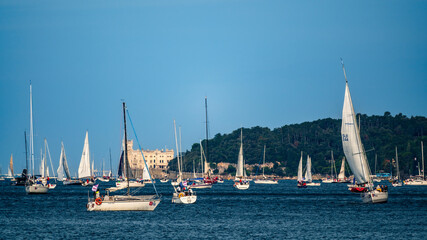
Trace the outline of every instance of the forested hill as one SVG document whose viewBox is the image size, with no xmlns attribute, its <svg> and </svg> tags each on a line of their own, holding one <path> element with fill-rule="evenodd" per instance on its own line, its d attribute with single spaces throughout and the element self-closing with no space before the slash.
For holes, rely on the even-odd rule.
<svg viewBox="0 0 427 240">
<path fill-rule="evenodd" d="M 243 134 L 244 156 L 247 164 L 254 164 L 262 161 L 263 146 L 266 145 L 266 162 L 276 163 L 273 170 L 278 175 L 296 176 L 297 168 L 302 150 L 304 153 L 304 166 L 307 154 L 311 155 L 314 172 L 324 174 L 330 172 L 331 149 L 333 151 L 338 171 L 341 164 L 341 160 L 344 155 L 340 136 L 341 120 L 328 118 L 310 122 L 288 125 L 272 130 L 262 127 L 243 128 Z M 423 117 L 409 117 L 399 114 L 393 117 L 388 111 L 382 116 L 368 116 L 360 113 L 361 136 L 372 171 L 374 171 L 375 153 L 378 157 L 377 170 L 390 171 L 390 160 L 395 158 L 395 146 L 398 147 L 400 169 L 406 174 L 415 171 L 417 163 L 413 159 L 421 160 L 421 141 L 427 142 L 427 119 Z M 211 163 L 225 162 L 230 163 L 236 163 L 240 145 L 240 128 L 229 134 L 217 134 L 213 139 L 209 139 L 209 159 Z M 197 165 L 200 160 L 200 147 L 198 143 L 192 145 L 191 151 L 186 151 L 184 159 L 184 170 L 192 171 L 193 158 Z M 170 166 L 172 170 L 176 169 L 176 161 L 171 161 Z"/>
</svg>

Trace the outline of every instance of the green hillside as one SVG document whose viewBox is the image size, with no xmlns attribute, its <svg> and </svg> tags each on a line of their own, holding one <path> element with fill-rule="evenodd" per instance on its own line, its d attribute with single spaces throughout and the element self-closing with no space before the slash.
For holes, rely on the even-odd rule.
<svg viewBox="0 0 427 240">
<path fill-rule="evenodd" d="M 275 163 L 273 170 L 274 174 L 292 176 L 296 175 L 297 168 L 301 152 L 304 151 L 304 161 L 307 154 L 311 155 L 314 173 L 327 174 L 330 170 L 331 149 L 333 151 L 338 171 L 340 166 L 343 153 L 340 134 L 341 120 L 328 118 L 310 122 L 288 125 L 271 130 L 265 127 L 243 128 L 244 155 L 247 164 L 254 164 L 262 161 L 263 147 L 266 143 L 266 161 Z M 395 146 L 398 146 L 400 167 L 403 174 L 415 172 L 417 163 L 414 159 L 421 160 L 421 141 L 426 142 L 427 119 L 423 117 L 410 117 L 400 114 L 393 117 L 388 111 L 382 116 L 368 116 L 361 113 L 360 117 L 362 142 L 364 144 L 372 171 L 374 171 L 374 165 L 375 153 L 378 157 L 377 170 L 390 171 L 390 161 L 395 155 Z M 228 134 L 217 134 L 213 139 L 209 139 L 209 159 L 211 163 L 225 162 L 230 163 L 236 163 L 240 144 L 240 128 Z M 198 162 L 200 158 L 200 148 L 198 143 L 192 145 L 191 151 L 184 152 L 184 170 L 192 172 L 194 159 L 196 162 L 196 168 L 199 169 Z M 176 170 L 176 159 L 170 162 L 170 170 Z M 213 168 L 216 164 L 211 164 Z"/>
</svg>

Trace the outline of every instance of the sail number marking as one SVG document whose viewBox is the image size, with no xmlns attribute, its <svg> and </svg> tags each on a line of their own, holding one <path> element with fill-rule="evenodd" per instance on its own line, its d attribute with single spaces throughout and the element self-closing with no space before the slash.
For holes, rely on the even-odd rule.
<svg viewBox="0 0 427 240">
<path fill-rule="evenodd" d="M 343 141 L 348 141 L 348 134 L 342 134 L 342 137 Z"/>
</svg>

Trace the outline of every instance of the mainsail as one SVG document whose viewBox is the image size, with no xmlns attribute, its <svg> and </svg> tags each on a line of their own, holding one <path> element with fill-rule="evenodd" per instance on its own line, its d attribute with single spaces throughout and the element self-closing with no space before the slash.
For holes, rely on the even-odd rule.
<svg viewBox="0 0 427 240">
<path fill-rule="evenodd" d="M 86 132 L 84 146 L 78 171 L 78 177 L 81 178 L 87 178 L 91 177 L 90 155 L 89 148 L 88 136 L 88 132 Z"/>
<path fill-rule="evenodd" d="M 14 176 L 13 163 L 13 154 L 11 154 L 10 162 L 9 169 L 10 172 L 9 173 L 10 177 Z"/>
<path fill-rule="evenodd" d="M 62 141 L 61 143 L 61 150 L 59 166 L 57 170 L 58 176 L 58 181 L 62 181 L 64 177 L 64 173 L 65 171 L 66 179 L 71 179 L 71 176 L 69 171 L 68 164 L 66 158 L 65 149 Z"/>
<path fill-rule="evenodd" d="M 144 166 L 143 173 L 143 180 L 146 181 L 150 180 L 151 178 L 150 179 L 150 174 L 147 168 L 147 167 Z"/>
<path fill-rule="evenodd" d="M 298 168 L 298 179 L 296 180 L 301 181 L 303 180 L 302 174 L 303 168 L 303 162 L 302 153 L 301 151 L 301 156 Z"/>
<path fill-rule="evenodd" d="M 356 117 L 353 106 L 348 85 L 346 80 L 346 84 L 344 100 L 342 116 L 342 125 L 341 129 L 343 149 L 348 162 L 356 180 L 360 184 L 370 182 L 370 172 L 365 151 L 361 142 L 359 128 L 356 123 Z"/>
<path fill-rule="evenodd" d="M 244 168 L 243 149 L 242 136 L 242 129 L 241 131 L 241 143 L 238 157 L 238 161 L 236 171 L 236 178 L 244 177 L 243 176 L 244 172 L 243 168 Z"/>
<path fill-rule="evenodd" d="M 342 163 L 339 175 L 338 174 L 338 179 L 340 180 L 344 180 L 345 178 L 345 156 L 344 158 L 343 156 Z"/>
<path fill-rule="evenodd" d="M 311 164 L 311 157 L 310 159 L 309 155 L 307 155 L 307 162 L 305 176 L 305 181 L 310 182 L 312 182 Z"/>
</svg>

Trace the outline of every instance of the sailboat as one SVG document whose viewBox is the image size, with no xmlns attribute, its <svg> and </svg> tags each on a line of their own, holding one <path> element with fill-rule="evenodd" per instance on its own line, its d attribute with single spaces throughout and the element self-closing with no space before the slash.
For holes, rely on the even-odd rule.
<svg viewBox="0 0 427 240">
<path fill-rule="evenodd" d="M 304 180 L 306 182 L 306 186 L 319 186 L 322 184 L 318 182 L 313 182 L 312 178 L 311 167 L 312 169 L 311 158 L 308 154 L 307 156 L 307 162 L 305 175 Z"/>
<path fill-rule="evenodd" d="M 420 172 L 419 173 L 419 175 L 415 178 L 411 178 L 404 181 L 404 184 L 407 185 L 408 185 L 427 186 L 427 180 L 425 179 L 424 162 L 423 144 L 422 140 L 421 142 L 421 146 L 422 164 L 422 176 Z M 419 171 L 420 171 L 420 167 L 418 167 Z"/>
<path fill-rule="evenodd" d="M 402 182 L 400 178 L 400 174 L 399 167 L 398 157 L 397 146 L 395 147 L 396 157 L 396 180 L 395 178 L 392 182 L 392 186 L 395 187 L 400 187 L 402 186 Z"/>
<path fill-rule="evenodd" d="M 71 177 L 70 171 L 69 170 L 65 152 L 65 150 L 63 142 L 61 140 L 61 150 L 60 157 L 59 166 L 57 170 L 58 177 L 57 178 L 58 181 L 62 181 L 63 185 L 79 185 L 81 184 L 79 180 L 73 180 Z M 65 177 L 64 175 L 65 172 Z"/>
<path fill-rule="evenodd" d="M 342 163 L 339 175 L 338 176 L 337 182 L 342 183 L 350 183 L 350 181 L 345 175 L 345 157 L 342 158 Z"/>
<path fill-rule="evenodd" d="M 193 188 L 191 184 L 183 179 L 182 174 L 182 157 L 180 154 L 180 149 L 178 146 L 178 144 L 176 132 L 176 124 L 174 119 L 174 126 L 175 138 L 177 150 L 177 161 L 178 169 L 179 173 L 177 181 L 178 184 L 175 187 L 173 184 L 174 192 L 172 196 L 172 203 L 183 204 L 190 204 L 195 203 L 197 199 L 197 195 L 196 194 L 191 188 Z"/>
<path fill-rule="evenodd" d="M 236 174 L 234 182 L 234 187 L 240 190 L 244 190 L 248 189 L 250 185 L 250 181 L 247 178 L 246 173 L 246 169 L 244 168 L 245 164 L 244 158 L 243 155 L 243 144 L 242 137 L 243 139 L 242 130 L 241 128 L 241 138 L 240 136 L 241 141 L 239 153 L 238 157 L 238 161 L 236 169 Z"/>
<path fill-rule="evenodd" d="M 153 211 L 157 207 L 161 200 L 159 194 L 153 195 L 131 195 L 130 191 L 129 182 L 129 178 L 126 179 L 127 185 L 127 195 L 114 195 L 110 196 L 110 192 L 108 190 L 105 196 L 100 196 L 99 192 L 95 192 L 94 198 L 88 198 L 87 209 L 89 211 Z M 124 167 L 126 172 L 126 176 L 130 176 L 130 169 L 128 157 L 127 140 L 126 117 L 126 106 L 124 101 L 123 103 L 124 125 L 124 138 L 125 142 L 124 153 Z M 97 185 L 92 188 L 96 191 Z M 145 159 L 144 160 L 145 166 L 147 166 Z M 153 185 L 155 190 L 154 183 Z"/>
<path fill-rule="evenodd" d="M 10 161 L 8 169 L 8 174 L 6 178 L 8 179 L 12 179 L 12 182 L 14 178 L 13 165 L 13 154 L 11 154 Z"/>
<path fill-rule="evenodd" d="M 343 70 L 346 82 L 345 92 L 342 116 L 342 123 L 341 130 L 343 149 L 349 165 L 354 175 L 354 177 L 359 185 L 363 185 L 367 184 L 367 188 L 365 188 L 365 192 L 361 192 L 361 197 L 364 203 L 383 203 L 388 201 L 388 191 L 386 188 L 382 189 L 380 188 L 374 189 L 371 184 L 372 184 L 371 174 L 367 160 L 367 156 L 360 138 L 359 126 L 357 124 L 354 110 L 352 102 L 345 72 L 344 63 L 342 63 Z"/>
<path fill-rule="evenodd" d="M 129 187 L 134 188 L 140 188 L 145 186 L 145 184 L 143 181 L 135 180 L 130 180 L 134 178 L 133 177 L 132 172 L 126 170 L 125 159 L 125 151 L 123 148 L 120 159 L 119 163 L 118 174 L 118 178 L 116 182 L 116 187 L 112 187 L 108 190 L 112 192 L 119 190 Z M 123 143 L 123 145 L 127 146 L 128 145 Z M 147 166 L 147 164 L 144 165 Z M 144 162 L 145 164 L 145 159 Z"/>
<path fill-rule="evenodd" d="M 299 188 L 305 188 L 307 187 L 302 175 L 303 175 L 303 153 L 301 150 L 301 155 L 298 167 L 298 171 L 297 180 L 298 181 L 297 186 Z"/>
<path fill-rule="evenodd" d="M 275 179 L 271 180 L 273 179 L 268 179 L 265 175 L 264 173 L 265 159 L 266 146 L 264 145 L 263 162 L 263 172 L 262 177 L 264 178 L 260 179 L 255 179 L 254 182 L 256 184 L 278 184 L 278 181 Z"/>
<path fill-rule="evenodd" d="M 43 183 L 40 179 L 36 179 L 35 175 L 34 166 L 34 142 L 33 137 L 34 133 L 33 130 L 32 99 L 32 86 L 30 82 L 30 158 L 32 169 L 32 174 L 31 178 L 28 178 L 25 187 L 26 193 L 31 194 L 44 194 L 48 193 L 49 187 Z"/>
<path fill-rule="evenodd" d="M 336 172 L 335 161 L 333 156 L 333 152 L 331 149 L 331 161 L 330 159 L 331 165 L 331 172 L 330 177 L 325 178 L 327 179 L 322 179 L 322 183 L 336 183 L 337 181 L 336 176 Z"/>
<path fill-rule="evenodd" d="M 45 147 L 45 151 L 44 156 L 42 153 L 42 167 L 43 171 L 42 175 L 43 183 L 48 185 L 49 189 L 53 189 L 56 187 L 56 183 L 52 183 L 51 180 L 50 175 L 49 168 L 47 164 L 47 158 L 49 155 L 49 160 L 53 171 L 53 166 L 50 154 L 50 152 L 46 138 L 44 140 Z M 54 179 L 56 179 L 54 173 Z"/>
<path fill-rule="evenodd" d="M 88 135 L 88 131 L 86 131 L 84 145 L 80 162 L 78 172 L 78 178 L 83 181 L 81 186 L 86 186 L 93 185 L 94 181 L 92 175 L 91 165 L 90 158 L 90 153 Z"/>
<path fill-rule="evenodd" d="M 208 135 L 209 137 L 208 124 L 208 118 L 207 101 L 207 97 L 205 97 L 205 111 L 206 123 L 205 127 L 206 131 L 206 146 L 205 159 L 203 167 L 204 176 L 204 180 L 203 182 L 207 184 L 216 184 L 218 179 L 217 177 L 215 178 L 211 178 L 211 172 L 209 168 L 209 164 L 210 160 L 209 155 L 209 140 Z"/>
<path fill-rule="evenodd" d="M 193 178 L 191 179 L 189 179 L 189 183 L 193 189 L 205 189 L 212 188 L 213 183 L 210 178 L 203 178 L 204 174 L 205 176 L 209 176 L 209 173 L 206 159 L 201 141 L 200 140 L 201 164 L 201 168 L 202 166 L 201 172 L 202 170 L 202 177 L 198 178 L 196 176 L 194 167 L 193 168 Z M 193 167 L 194 165 L 194 163 L 193 162 Z"/>
</svg>

